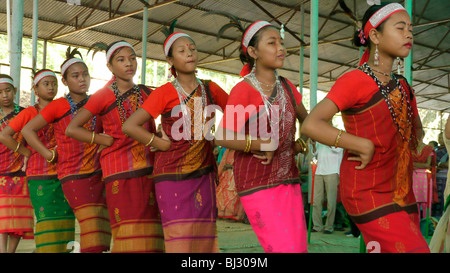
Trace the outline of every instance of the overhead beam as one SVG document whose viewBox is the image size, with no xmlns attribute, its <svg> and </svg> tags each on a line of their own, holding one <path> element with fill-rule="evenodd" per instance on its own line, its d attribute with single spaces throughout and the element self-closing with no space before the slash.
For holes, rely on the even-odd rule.
<svg viewBox="0 0 450 273">
<path fill-rule="evenodd" d="M 58 39 L 84 31 L 96 27 L 100 26 L 104 24 L 119 20 L 128 17 L 138 14 L 143 12 L 147 7 L 134 11 L 122 14 L 118 16 L 99 22 L 93 24 L 88 26 L 84 27 L 59 35 L 52 37 L 51 36 L 51 40 L 55 40 Z M 168 0 L 163 2 L 155 4 L 148 8 L 149 9 L 153 9 L 173 3 L 180 0 Z"/>
</svg>

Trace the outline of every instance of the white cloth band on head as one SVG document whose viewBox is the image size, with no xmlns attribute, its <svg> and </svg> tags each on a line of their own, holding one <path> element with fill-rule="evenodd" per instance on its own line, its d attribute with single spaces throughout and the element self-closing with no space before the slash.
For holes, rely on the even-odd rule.
<svg viewBox="0 0 450 273">
<path fill-rule="evenodd" d="M 269 22 L 265 21 L 258 21 L 254 23 L 253 23 L 245 33 L 243 37 L 242 45 L 245 53 L 247 50 L 247 48 L 251 40 L 256 33 L 262 28 L 266 26 L 271 25 Z"/>
<path fill-rule="evenodd" d="M 5 83 L 12 84 L 10 85 L 14 86 L 13 80 L 12 80 L 8 78 L 0 78 L 0 84 Z"/>
<path fill-rule="evenodd" d="M 106 56 L 107 61 L 109 62 L 112 55 L 118 48 L 124 47 L 128 47 L 135 51 L 133 47 L 128 43 L 123 41 L 119 42 L 118 42 L 115 44 L 107 51 Z"/>
<path fill-rule="evenodd" d="M 187 34 L 182 32 L 176 32 L 169 36 L 165 44 L 164 45 L 164 50 L 165 56 L 168 56 L 169 52 L 170 49 L 174 42 L 178 39 L 182 37 L 191 37 Z"/>
<path fill-rule="evenodd" d="M 72 58 L 70 59 L 66 62 L 65 62 L 61 68 L 61 75 L 63 76 L 68 68 L 72 65 L 76 63 L 83 63 L 85 62 L 81 59 L 77 58 Z"/>
<path fill-rule="evenodd" d="M 33 81 L 34 85 L 36 85 L 40 82 L 39 81 L 46 77 L 51 76 L 55 77 L 56 79 L 56 74 L 54 72 L 46 70 L 41 72 L 37 75 L 36 76 Z"/>
<path fill-rule="evenodd" d="M 376 28 L 386 19 L 391 15 L 396 12 L 401 11 L 405 11 L 405 9 L 401 4 L 397 3 L 392 3 L 383 7 L 373 14 L 368 21 L 364 27 L 364 34 L 367 39 L 369 35 L 369 31 L 373 28 Z"/>
</svg>

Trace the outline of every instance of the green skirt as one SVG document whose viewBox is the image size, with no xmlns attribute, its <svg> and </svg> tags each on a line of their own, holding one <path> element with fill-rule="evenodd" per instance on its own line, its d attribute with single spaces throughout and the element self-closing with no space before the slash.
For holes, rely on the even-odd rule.
<svg viewBox="0 0 450 273">
<path fill-rule="evenodd" d="M 52 179 L 48 180 L 29 180 L 28 184 L 30 196 L 37 220 L 36 224 L 35 237 L 36 248 L 38 253 L 51 253 L 70 252 L 71 248 L 68 249 L 68 244 L 75 240 L 75 216 L 66 199 L 62 190 L 61 184 L 58 179 Z"/>
</svg>

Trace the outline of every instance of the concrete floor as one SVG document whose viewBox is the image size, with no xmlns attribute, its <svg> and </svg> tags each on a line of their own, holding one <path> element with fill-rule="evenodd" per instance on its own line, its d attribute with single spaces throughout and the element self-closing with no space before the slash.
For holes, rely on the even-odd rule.
<svg viewBox="0 0 450 273">
<path fill-rule="evenodd" d="M 257 239 L 257 238 L 250 225 L 231 220 L 219 219 L 217 222 L 219 246 L 221 253 L 264 253 L 264 252 Z M 310 244 L 308 246 L 308 253 L 359 253 L 360 240 L 358 238 L 348 237 L 343 233 L 346 231 L 336 231 L 332 234 L 325 234 L 316 232 L 311 234 Z M 35 245 L 34 240 L 21 240 L 17 249 L 16 253 L 32 253 L 35 249 Z M 76 224 L 76 240 L 79 241 L 79 226 Z"/>
</svg>

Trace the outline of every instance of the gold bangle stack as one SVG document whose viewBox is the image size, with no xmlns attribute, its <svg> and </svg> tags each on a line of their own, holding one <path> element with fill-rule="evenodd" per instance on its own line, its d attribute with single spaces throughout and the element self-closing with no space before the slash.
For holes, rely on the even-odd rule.
<svg viewBox="0 0 450 273">
<path fill-rule="evenodd" d="M 145 146 L 149 146 L 153 141 L 155 137 L 155 136 L 154 132 L 153 135 L 149 141 Z"/>
<path fill-rule="evenodd" d="M 14 151 L 15 154 L 19 149 L 21 144 L 19 141 Z"/>
<path fill-rule="evenodd" d="M 95 134 L 95 130 L 94 132 L 93 130 L 91 139 L 90 144 L 93 144 L 94 142 Z"/>
<path fill-rule="evenodd" d="M 250 136 L 247 133 L 246 138 L 246 146 L 244 150 L 245 154 L 246 153 L 250 152 L 251 148 L 251 141 L 252 141 Z"/>
<path fill-rule="evenodd" d="M 49 160 L 46 161 L 49 163 L 51 163 L 55 160 L 56 154 L 55 150 L 51 150 L 52 154 L 52 158 Z"/>
<path fill-rule="evenodd" d="M 301 149 L 300 153 L 305 154 L 306 154 L 308 149 L 307 145 L 304 141 L 303 139 L 299 138 L 295 141 L 301 146 L 302 151 Z"/>
<path fill-rule="evenodd" d="M 339 130 L 339 132 L 336 138 L 334 146 L 336 149 L 338 147 L 338 143 L 341 137 L 343 131 L 341 130 Z"/>
</svg>

